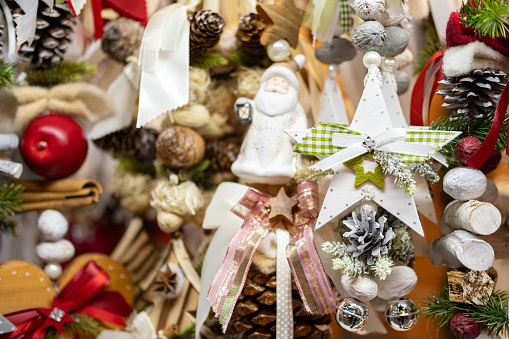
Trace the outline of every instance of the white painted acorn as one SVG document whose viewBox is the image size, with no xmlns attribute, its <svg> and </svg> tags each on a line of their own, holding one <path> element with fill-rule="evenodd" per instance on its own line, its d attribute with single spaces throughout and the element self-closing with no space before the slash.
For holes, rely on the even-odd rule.
<svg viewBox="0 0 509 339">
<path fill-rule="evenodd" d="M 50 263 L 61 263 L 69 260 L 73 257 L 75 253 L 75 249 L 72 243 L 66 239 L 62 239 L 54 242 L 43 242 L 38 244 L 35 249 L 36 254 L 43 262 Z"/>
<path fill-rule="evenodd" d="M 46 210 L 41 213 L 38 219 L 38 228 L 42 235 L 43 239 L 53 241 L 61 239 L 65 236 L 69 228 L 69 224 L 67 220 L 64 215 L 60 212 L 56 210 Z"/>
<path fill-rule="evenodd" d="M 409 293 L 413 290 L 417 283 L 417 276 L 415 272 L 412 268 L 405 266 L 397 266 L 392 268 L 392 272 L 387 276 L 385 280 L 382 280 L 378 278 L 374 278 L 378 286 L 378 297 L 382 299 L 389 300 L 401 297 Z"/>
<path fill-rule="evenodd" d="M 344 274 L 341 278 L 341 283 L 342 285 L 350 296 L 361 301 L 369 301 L 373 299 L 377 296 L 378 289 L 377 284 L 371 277 L 366 276 L 350 277 Z"/>
</svg>

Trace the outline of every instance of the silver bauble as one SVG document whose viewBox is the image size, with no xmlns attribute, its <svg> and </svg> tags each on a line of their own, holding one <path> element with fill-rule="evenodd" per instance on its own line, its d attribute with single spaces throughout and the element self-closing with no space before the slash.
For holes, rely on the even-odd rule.
<svg viewBox="0 0 509 339">
<path fill-rule="evenodd" d="M 385 311 L 385 317 L 390 326 L 394 329 L 400 331 L 405 331 L 409 330 L 413 328 L 417 322 L 418 318 L 418 309 L 416 305 L 412 300 L 404 298 L 398 298 L 400 299 L 389 301 Z"/>
<path fill-rule="evenodd" d="M 340 304 L 336 312 L 336 320 L 338 324 L 344 329 L 351 332 L 355 332 L 363 328 L 367 322 L 368 318 L 368 309 L 366 305 L 362 302 L 352 298 L 345 298 Z"/>
</svg>

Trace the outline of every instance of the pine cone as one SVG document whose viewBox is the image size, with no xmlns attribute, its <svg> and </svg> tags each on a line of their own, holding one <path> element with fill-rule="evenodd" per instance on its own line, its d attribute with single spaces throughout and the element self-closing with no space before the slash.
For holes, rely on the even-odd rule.
<svg viewBox="0 0 509 339">
<path fill-rule="evenodd" d="M 221 139 L 207 142 L 206 146 L 206 150 L 205 157 L 210 160 L 210 169 L 217 172 L 230 172 L 232 163 L 235 161 L 239 153 L 241 142 L 242 144 L 242 138 L 238 136 L 234 136 L 230 137 L 225 137 Z"/>
<path fill-rule="evenodd" d="M 203 10 L 199 11 L 195 11 L 187 15 L 190 22 L 190 44 L 189 46 L 191 54 L 205 52 L 218 43 L 224 27 L 225 23 L 224 19 L 218 14 L 209 10 Z"/>
<path fill-rule="evenodd" d="M 107 55 L 118 61 L 124 63 L 129 56 L 133 55 L 140 46 L 144 30 L 143 26 L 138 22 L 132 19 L 120 17 L 107 23 L 104 28 L 104 34 L 102 38 L 102 48 Z"/>
<path fill-rule="evenodd" d="M 61 63 L 67 50 L 70 45 L 76 21 L 69 7 L 65 2 L 54 6 L 53 10 L 40 0 L 39 3 L 37 13 L 36 32 L 31 46 L 26 42 L 21 45 L 18 53 L 24 62 L 29 62 L 34 65 L 49 68 L 56 64 Z M 23 12 L 14 1 L 8 1 L 9 5 L 13 13 L 13 18 L 15 19 L 23 14 Z"/>
<path fill-rule="evenodd" d="M 239 24 L 237 34 L 237 38 L 239 42 L 239 49 L 249 54 L 260 55 L 264 55 L 266 52 L 265 47 L 261 45 L 260 40 L 261 35 L 265 27 L 265 23 L 258 14 L 254 13 L 250 13 L 239 18 Z"/>
<path fill-rule="evenodd" d="M 471 119 L 477 119 L 493 112 L 496 108 L 502 92 L 506 85 L 508 78 L 507 74 L 501 71 L 479 70 L 479 69 L 467 74 L 456 77 L 445 77 L 440 83 L 444 88 L 437 93 L 445 96 L 445 102 L 442 106 L 448 109 L 456 110 L 456 115 Z"/>
<path fill-rule="evenodd" d="M 254 339 L 275 338 L 276 324 L 276 278 L 275 273 L 268 275 L 262 273 L 257 269 L 254 263 L 248 273 L 248 277 L 233 313 L 228 329 L 233 334 L 242 334 L 241 338 Z M 306 312 L 296 286 L 293 282 L 292 285 L 292 299 L 294 322 L 294 338 L 301 337 L 306 337 L 312 339 L 320 339 L 332 338 L 327 325 L 331 320 L 330 316 L 313 316 Z"/>
<path fill-rule="evenodd" d="M 144 128 L 136 128 L 135 124 L 132 125 L 112 133 L 106 135 L 100 138 L 93 140 L 94 144 L 100 148 L 111 153 L 114 157 L 129 158 L 134 158 L 143 161 L 148 160 L 148 161 L 156 159 L 156 153 L 155 142 L 159 134 L 156 129 Z"/>
<path fill-rule="evenodd" d="M 374 265 L 374 257 L 379 257 L 388 253 L 390 242 L 394 237 L 394 233 L 387 223 L 387 218 L 383 216 L 376 220 L 374 211 L 370 211 L 369 216 L 363 208 L 361 211 L 361 218 L 359 219 L 355 212 L 352 212 L 352 216 L 343 221 L 343 224 L 351 230 L 350 232 L 344 232 L 343 237 L 348 239 L 351 244 L 348 248 L 348 252 L 353 253 L 353 257 L 362 257 L 366 259 L 367 265 Z"/>
</svg>

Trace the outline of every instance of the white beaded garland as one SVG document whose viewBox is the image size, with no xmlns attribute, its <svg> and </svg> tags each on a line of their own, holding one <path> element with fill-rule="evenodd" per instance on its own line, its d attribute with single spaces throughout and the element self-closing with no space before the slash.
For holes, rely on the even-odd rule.
<svg viewBox="0 0 509 339">
<path fill-rule="evenodd" d="M 62 267 L 60 264 L 56 263 L 50 263 L 46 265 L 45 264 L 44 270 L 46 274 L 51 280 L 55 280 L 59 278 L 62 274 Z"/>
<path fill-rule="evenodd" d="M 382 59 L 380 55 L 376 52 L 374 51 L 370 51 L 366 53 L 363 58 L 363 63 L 366 68 L 375 67 L 379 67 L 381 63 Z"/>
<path fill-rule="evenodd" d="M 381 63 L 381 69 L 385 72 L 391 73 L 395 71 L 397 68 L 397 62 L 395 58 L 393 57 L 384 57 Z"/>
<path fill-rule="evenodd" d="M 290 55 L 290 47 L 289 43 L 285 40 L 282 39 L 275 42 L 267 46 L 267 53 L 270 59 L 275 62 L 285 61 Z"/>
</svg>

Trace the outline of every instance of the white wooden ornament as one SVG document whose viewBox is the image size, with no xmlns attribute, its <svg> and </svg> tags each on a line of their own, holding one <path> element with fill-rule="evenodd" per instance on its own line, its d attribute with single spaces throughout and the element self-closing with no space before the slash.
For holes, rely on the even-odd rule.
<svg viewBox="0 0 509 339">
<path fill-rule="evenodd" d="M 51 263 L 61 263 L 69 260 L 73 257 L 75 253 L 75 249 L 72 243 L 66 239 L 62 239 L 54 242 L 43 242 L 38 244 L 35 248 L 36 255 L 44 262 Z"/>
<path fill-rule="evenodd" d="M 349 122 L 343 98 L 339 85 L 335 79 L 326 79 L 324 84 L 324 88 L 321 100 L 320 109 L 318 120 L 320 122 L 329 123 L 344 124 L 348 124 Z"/>
<path fill-rule="evenodd" d="M 495 203 L 497 201 L 498 197 L 498 189 L 494 182 L 491 179 L 487 178 L 487 182 L 486 189 L 482 196 L 481 196 L 476 200 L 483 202 L 491 203 Z"/>
<path fill-rule="evenodd" d="M 488 235 L 494 233 L 500 226 L 502 218 L 499 210 L 493 205 L 489 203 L 485 203 L 474 200 L 471 200 L 466 202 L 455 200 L 447 205 L 443 213 L 444 219 L 444 223 L 450 228 L 456 230 L 463 229 L 475 234 Z"/>
<path fill-rule="evenodd" d="M 434 240 L 430 245 L 430 260 L 433 265 L 440 266 L 444 264 L 451 268 L 460 268 L 465 267 L 469 269 L 477 271 L 486 270 L 492 266 L 494 258 L 494 250 L 489 244 L 478 237 L 464 230 L 458 230 Z"/>
<path fill-rule="evenodd" d="M 56 210 L 46 210 L 41 213 L 38 219 L 38 228 L 42 235 L 43 239 L 47 240 L 54 241 L 61 239 L 67 234 L 69 228 L 69 224 L 67 220 L 64 215 L 60 212 Z"/>
<path fill-rule="evenodd" d="M 10 333 L 16 331 L 17 329 L 13 324 L 2 315 L 0 313 L 0 335 Z"/>
</svg>

